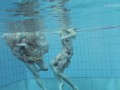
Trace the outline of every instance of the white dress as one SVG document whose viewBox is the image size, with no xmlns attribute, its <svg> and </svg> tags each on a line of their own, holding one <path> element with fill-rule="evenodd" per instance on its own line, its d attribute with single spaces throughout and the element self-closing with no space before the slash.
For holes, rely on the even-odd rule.
<svg viewBox="0 0 120 90">
<path fill-rule="evenodd" d="M 35 33 L 31 32 L 25 33 L 21 32 L 23 33 L 8 33 L 4 35 L 4 39 L 9 47 L 11 48 L 13 55 L 17 57 L 19 59 L 24 62 L 34 62 L 40 60 L 42 61 L 43 59 L 42 55 L 43 57 L 43 53 L 44 54 L 48 52 L 48 47 L 49 47 L 45 37 L 44 34 L 37 32 Z M 18 47 L 15 45 L 23 43 L 27 44 L 28 48 L 24 47 L 25 46 Z"/>
<path fill-rule="evenodd" d="M 63 50 L 54 58 L 53 62 L 55 67 L 59 70 L 61 70 L 67 67 L 68 67 L 68 66 L 70 62 L 70 60 L 73 54 L 73 49 L 71 39 L 73 38 L 67 38 L 62 40 Z"/>
</svg>

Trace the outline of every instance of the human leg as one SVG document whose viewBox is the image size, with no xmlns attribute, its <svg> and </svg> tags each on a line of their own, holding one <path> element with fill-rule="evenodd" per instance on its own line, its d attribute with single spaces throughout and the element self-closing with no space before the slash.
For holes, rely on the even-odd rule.
<svg viewBox="0 0 120 90">
<path fill-rule="evenodd" d="M 63 90 L 63 88 L 64 84 L 61 78 L 61 77 L 58 76 L 60 75 L 55 75 L 55 76 L 58 81 L 59 90 Z"/>
<path fill-rule="evenodd" d="M 63 90 L 63 88 L 64 84 L 62 80 L 57 73 L 59 72 L 57 70 L 55 66 L 54 68 L 54 65 L 53 60 L 50 64 L 50 66 L 55 76 L 58 81 L 59 90 Z"/>
<path fill-rule="evenodd" d="M 61 69 L 63 70 L 59 70 L 54 66 L 54 62 L 52 62 L 51 61 L 50 66 L 53 72 L 57 77 L 57 79 L 59 82 L 59 90 L 62 90 L 63 85 L 62 87 L 63 83 L 61 82 L 61 78 L 63 80 L 70 85 L 73 89 L 74 90 L 79 90 L 77 86 L 73 84 L 70 80 L 63 72 L 63 71 L 65 68 L 65 67 Z"/>
<path fill-rule="evenodd" d="M 33 63 L 25 63 L 28 68 L 32 73 L 34 76 L 37 83 L 42 89 L 43 90 L 47 90 L 46 87 L 44 87 L 42 82 L 39 76 L 39 72 L 38 74 L 37 69 Z"/>
<path fill-rule="evenodd" d="M 43 60 L 41 61 L 37 61 L 36 63 L 39 67 L 40 68 L 36 71 L 47 71 L 48 69 L 47 64 L 46 66 L 46 62 L 45 64 Z"/>
<path fill-rule="evenodd" d="M 74 90 L 79 90 L 77 86 L 73 84 L 67 76 L 63 73 L 58 71 L 58 76 L 71 86 L 73 89 Z"/>
</svg>

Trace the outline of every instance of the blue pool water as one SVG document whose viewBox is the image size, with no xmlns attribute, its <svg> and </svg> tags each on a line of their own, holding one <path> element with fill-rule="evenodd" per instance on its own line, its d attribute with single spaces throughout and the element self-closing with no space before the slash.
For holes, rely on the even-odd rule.
<svg viewBox="0 0 120 90">
<path fill-rule="evenodd" d="M 0 41 L 0 90 L 17 90 L 19 86 L 19 88 L 23 90 L 34 90 L 32 89 L 40 90 L 40 89 L 35 82 L 33 77 L 31 73 L 21 61 L 17 60 L 18 59 L 12 55 L 10 48 L 6 44 L 2 37 L 3 33 L 14 32 L 26 32 L 31 31 L 29 32 L 39 31 L 43 32 L 46 36 L 47 40 L 49 44 L 49 51 L 44 57 L 45 62 L 47 63 L 48 67 L 50 62 L 62 49 L 60 37 L 58 34 L 53 32 L 58 32 L 62 28 L 74 28 L 78 31 L 77 36 L 73 41 L 74 54 L 71 60 L 70 66 L 66 69 L 64 73 L 82 90 L 120 90 L 120 54 L 119 56 L 120 50 L 120 19 L 119 21 L 120 13 L 120 0 L 99 0 L 101 1 L 95 0 L 38 0 L 1 0 L 0 7 L 0 36 L 1 34 Z M 40 75 L 48 89 L 49 90 L 58 90 L 57 82 L 50 68 L 47 72 L 41 72 Z M 73 90 L 69 86 L 65 85 L 65 90 Z M 25 6 L 20 3 L 26 1 L 28 2 Z"/>
</svg>

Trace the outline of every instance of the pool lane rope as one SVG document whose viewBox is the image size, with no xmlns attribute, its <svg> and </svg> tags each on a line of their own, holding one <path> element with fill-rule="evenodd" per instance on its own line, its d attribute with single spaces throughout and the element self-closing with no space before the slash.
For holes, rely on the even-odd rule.
<svg viewBox="0 0 120 90">
<path fill-rule="evenodd" d="M 82 29 L 80 30 L 76 28 L 72 28 L 75 30 L 77 31 L 75 32 L 90 32 L 103 30 L 108 30 L 113 29 L 120 28 L 120 26 L 109 26 L 100 28 L 87 29 Z M 57 31 L 45 33 L 48 31 L 48 29 L 44 34 L 48 35 L 53 34 L 59 34 L 59 31 L 58 33 L 59 30 Z M 5 34 L 2 32 L 0 32 L 2 35 Z M 1 36 L 1 38 L 2 37 L 4 36 Z M 49 31 L 50 31 L 51 30 L 49 30 Z"/>
</svg>

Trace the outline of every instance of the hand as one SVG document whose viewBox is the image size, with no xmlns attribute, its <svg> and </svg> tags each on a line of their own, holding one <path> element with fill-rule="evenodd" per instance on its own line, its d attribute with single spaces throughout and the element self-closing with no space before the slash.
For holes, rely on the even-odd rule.
<svg viewBox="0 0 120 90">
<path fill-rule="evenodd" d="M 4 38 L 9 35 L 7 34 L 9 33 L 5 33 L 1 36 Z"/>
<path fill-rule="evenodd" d="M 25 43 L 23 43 L 23 45 L 25 48 L 29 48 L 29 46 Z"/>
<path fill-rule="evenodd" d="M 22 47 L 29 48 L 29 46 L 25 43 L 18 43 L 14 46 L 18 47 Z"/>
</svg>

